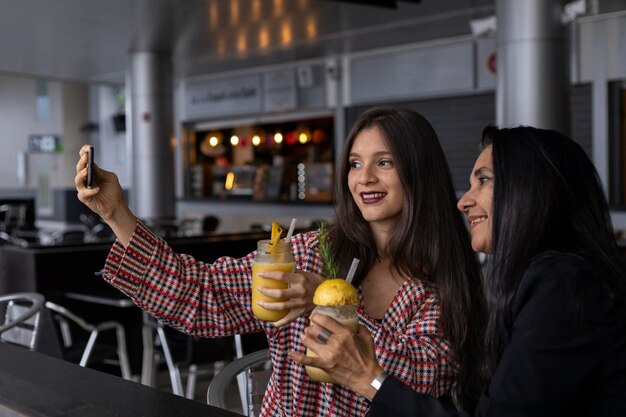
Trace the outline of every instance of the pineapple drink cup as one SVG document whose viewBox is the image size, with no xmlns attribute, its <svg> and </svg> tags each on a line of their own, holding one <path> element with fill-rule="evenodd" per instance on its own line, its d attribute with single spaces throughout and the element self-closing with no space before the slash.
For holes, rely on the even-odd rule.
<svg viewBox="0 0 626 417">
<path fill-rule="evenodd" d="M 280 299 L 269 297 L 261 293 L 258 289 L 260 287 L 275 289 L 286 289 L 288 285 L 286 282 L 267 278 L 258 277 L 259 272 L 266 271 L 274 271 L 293 272 L 295 265 L 295 261 L 291 249 L 290 242 L 279 240 L 282 230 L 278 224 L 273 221 L 272 228 L 272 235 L 270 240 L 262 240 L 258 242 L 258 246 L 257 253 L 252 266 L 252 310 L 254 315 L 261 320 L 269 322 L 275 322 L 287 315 L 288 310 L 269 310 L 258 305 L 258 301 L 275 302 L 286 301 L 286 299 Z"/>
<path fill-rule="evenodd" d="M 336 279 L 328 279 L 318 286 L 314 295 L 313 302 L 317 307 L 312 311 L 318 314 L 324 314 L 333 318 L 354 332 L 358 330 L 358 316 L 356 310 L 359 301 L 357 292 L 353 285 L 343 279 L 340 278 Z M 324 371 L 316 367 L 306 366 L 306 371 L 310 378 L 320 382 L 335 383 L 337 382 Z M 307 356 L 317 356 L 314 352 L 307 350 Z"/>
</svg>

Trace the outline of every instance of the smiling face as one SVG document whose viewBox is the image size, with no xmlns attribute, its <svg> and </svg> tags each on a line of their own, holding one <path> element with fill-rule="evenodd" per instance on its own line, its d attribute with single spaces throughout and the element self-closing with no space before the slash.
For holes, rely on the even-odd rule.
<svg viewBox="0 0 626 417">
<path fill-rule="evenodd" d="M 393 158 L 378 127 L 372 127 L 363 130 L 356 136 L 349 153 L 348 187 L 364 219 L 372 225 L 384 226 L 388 231 L 396 223 L 403 207 L 403 188 L 395 166 Z"/>
<path fill-rule="evenodd" d="M 492 229 L 492 214 L 494 183 L 494 176 L 492 156 L 492 146 L 490 145 L 482 151 L 477 160 L 470 176 L 470 188 L 458 202 L 457 207 L 466 215 L 470 228 L 470 232 L 472 237 L 471 244 L 474 251 L 478 252 L 491 253 L 492 249 L 491 245 Z"/>
</svg>

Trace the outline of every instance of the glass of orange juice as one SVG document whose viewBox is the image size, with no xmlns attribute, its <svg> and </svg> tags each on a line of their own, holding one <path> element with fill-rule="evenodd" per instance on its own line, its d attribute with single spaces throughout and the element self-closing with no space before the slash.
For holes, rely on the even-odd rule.
<svg viewBox="0 0 626 417">
<path fill-rule="evenodd" d="M 359 323 L 356 309 L 357 305 L 347 305 L 345 306 L 319 306 L 314 309 L 312 313 L 328 315 L 355 333 L 357 332 Z M 305 368 L 307 373 L 310 378 L 319 382 L 335 383 L 337 382 L 323 370 L 319 368 L 311 366 L 306 366 Z M 306 355 L 314 357 L 317 356 L 312 350 L 307 349 Z"/>
<path fill-rule="evenodd" d="M 288 285 L 286 282 L 273 279 L 260 277 L 258 274 L 263 271 L 274 271 L 293 272 L 295 265 L 295 260 L 291 251 L 291 247 L 290 242 L 281 240 L 277 242 L 277 248 L 270 254 L 270 240 L 260 240 L 258 244 L 257 254 L 252 265 L 252 310 L 254 315 L 261 320 L 269 322 L 277 321 L 287 315 L 288 310 L 270 310 L 258 305 L 258 301 L 273 302 L 287 301 L 285 299 L 269 297 L 261 293 L 257 288 L 262 287 L 273 289 L 286 289 Z"/>
<path fill-rule="evenodd" d="M 358 329 L 359 322 L 358 318 L 357 307 L 359 300 L 357 291 L 353 285 L 340 278 L 328 279 L 318 286 L 313 297 L 313 303 L 317 306 L 312 313 L 327 315 L 333 318 L 341 324 L 356 333 Z M 319 382 L 336 383 L 326 372 L 319 368 L 311 366 L 306 366 L 306 371 L 310 378 Z M 306 356 L 317 356 L 312 350 L 307 349 Z"/>
</svg>

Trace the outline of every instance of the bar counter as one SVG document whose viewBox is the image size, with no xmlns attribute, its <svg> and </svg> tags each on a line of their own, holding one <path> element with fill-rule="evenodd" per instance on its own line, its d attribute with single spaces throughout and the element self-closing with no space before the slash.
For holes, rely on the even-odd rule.
<svg viewBox="0 0 626 417">
<path fill-rule="evenodd" d="M 190 400 L 119 378 L 108 374 L 82 367 L 21 348 L 5 344 L 0 344 L 0 416 L 7 417 L 170 417 L 178 416 L 193 417 L 237 417 L 239 414 Z"/>
<path fill-rule="evenodd" d="M 44 294 L 47 298 L 56 294 L 69 291 L 91 292 L 97 294 L 106 284 L 99 278 L 94 278 L 94 273 L 103 267 L 113 241 L 98 243 L 79 243 L 44 246 L 34 245 L 27 247 L 0 245 L 0 293 L 25 292 L 35 291 Z M 258 240 L 269 238 L 269 233 L 260 231 L 247 233 L 213 234 L 204 236 L 166 239 L 174 251 L 191 255 L 202 261 L 211 262 L 224 255 L 239 257 L 256 250 Z"/>
</svg>

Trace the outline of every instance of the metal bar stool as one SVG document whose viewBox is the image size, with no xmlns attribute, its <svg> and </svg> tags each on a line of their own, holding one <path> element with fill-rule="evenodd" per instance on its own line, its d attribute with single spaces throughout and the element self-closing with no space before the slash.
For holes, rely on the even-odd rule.
<svg viewBox="0 0 626 417">
<path fill-rule="evenodd" d="M 87 322 L 82 318 L 63 307 L 57 304 L 47 301 L 44 306 L 55 313 L 53 317 L 59 325 L 61 337 L 65 348 L 71 347 L 73 343 L 68 320 L 72 322 L 80 328 L 89 333 L 89 338 L 79 361 L 79 366 L 86 367 L 92 354 L 100 333 L 114 329 L 116 337 L 116 351 L 122 376 L 124 379 L 131 380 L 131 373 L 126 344 L 126 339 L 123 326 L 119 323 L 115 321 L 107 321 L 95 325 Z"/>
<path fill-rule="evenodd" d="M 0 327 L 0 342 L 13 344 L 25 347 L 31 350 L 36 350 L 38 339 L 38 330 L 41 312 L 45 300 L 42 294 L 36 293 L 15 293 L 2 296 L 0 296 L 0 309 L 4 308 L 5 316 L 4 323 Z"/>
</svg>

